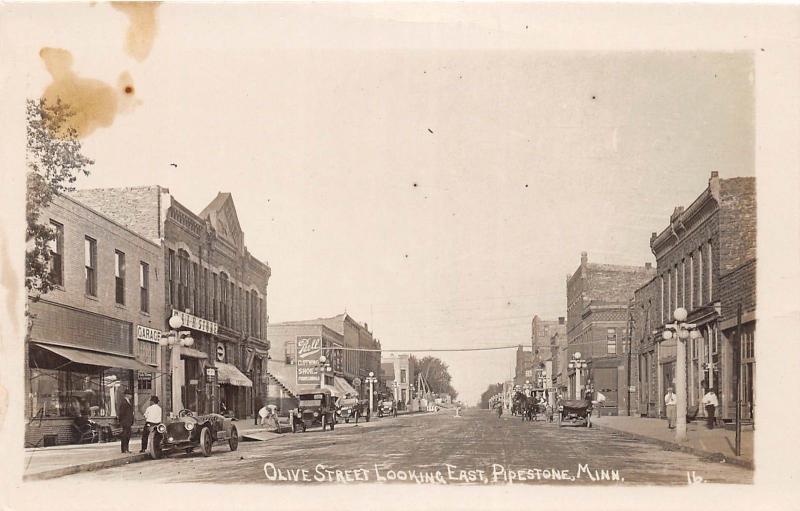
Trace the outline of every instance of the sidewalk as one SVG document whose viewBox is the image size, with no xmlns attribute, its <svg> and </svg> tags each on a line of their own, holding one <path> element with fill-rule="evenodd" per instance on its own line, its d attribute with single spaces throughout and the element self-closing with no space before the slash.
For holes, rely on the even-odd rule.
<svg viewBox="0 0 800 511">
<path fill-rule="evenodd" d="M 33 448 L 25 449 L 25 464 L 22 477 L 27 481 L 48 479 L 76 473 L 138 462 L 150 458 L 144 453 L 138 453 L 141 446 L 141 439 L 131 439 L 129 447 L 131 454 L 121 454 L 119 442 L 59 446 L 43 448 Z"/>
<path fill-rule="evenodd" d="M 141 446 L 141 438 L 133 437 L 129 443 L 130 454 L 121 454 L 120 449 L 120 442 L 54 446 L 45 448 L 31 448 L 25 449 L 25 464 L 23 472 L 23 480 L 30 481 L 50 479 L 81 472 L 91 471 L 149 460 L 150 456 L 145 453 L 139 453 Z M 278 433 L 264 434 L 270 432 L 266 428 L 253 425 L 251 421 L 239 421 L 239 436 L 261 433 L 259 440 L 267 440 L 279 437 Z"/>
<path fill-rule="evenodd" d="M 711 456 L 716 457 L 723 461 L 753 469 L 754 433 L 751 426 L 744 428 L 742 432 L 741 449 L 742 453 L 740 457 L 735 456 L 735 431 L 720 427 L 713 430 L 707 430 L 704 421 L 695 421 L 687 424 L 687 441 L 682 444 L 675 442 L 675 429 L 668 429 L 666 420 L 661 419 L 620 416 L 592 417 L 592 424 L 601 428 L 613 430 L 644 441 L 661 445 L 666 448 L 679 450 L 700 456 L 707 457 Z"/>
</svg>

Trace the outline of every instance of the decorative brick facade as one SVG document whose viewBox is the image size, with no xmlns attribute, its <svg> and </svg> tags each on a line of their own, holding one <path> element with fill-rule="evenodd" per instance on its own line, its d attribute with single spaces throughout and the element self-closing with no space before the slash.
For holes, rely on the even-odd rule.
<svg viewBox="0 0 800 511">
<path fill-rule="evenodd" d="M 626 347 L 630 317 L 629 301 L 635 290 L 654 276 L 655 270 L 651 268 L 649 263 L 640 267 L 589 263 L 585 251 L 581 256 L 581 263 L 575 273 L 567 277 L 567 359 L 577 352 L 589 363 L 588 371 L 584 371 L 579 388 L 573 369 L 569 373 L 569 396 L 579 396 L 587 382 L 591 383 L 595 391 L 601 392 L 607 397 L 602 413 L 619 414 L 628 412 L 627 370 L 628 362 Z"/>
<path fill-rule="evenodd" d="M 733 404 L 733 343 L 729 330 L 731 314 L 735 314 L 735 304 L 739 298 L 754 305 L 755 269 L 748 264 L 756 258 L 756 209 L 755 178 L 720 179 L 716 172 L 712 172 L 708 186 L 688 208 L 676 207 L 669 220 L 669 225 L 660 233 L 653 233 L 650 244 L 657 261 L 657 276 L 649 287 L 638 292 L 633 306 L 644 314 L 651 312 L 651 329 L 639 334 L 648 341 L 640 354 L 640 367 L 649 367 L 648 380 L 642 380 L 643 387 L 657 389 L 648 396 L 640 395 L 640 401 L 647 401 L 650 415 L 664 413 L 658 397 L 673 383 L 676 365 L 675 356 L 676 351 L 675 341 L 661 341 L 660 333 L 666 323 L 672 323 L 675 308 L 684 307 L 689 313 L 688 321 L 697 325 L 702 338 L 687 341 L 687 394 L 689 407 L 698 406 L 705 387 L 716 387 L 721 406 L 717 416 L 730 420 L 735 412 Z M 655 329 L 656 335 L 647 334 Z"/>
<path fill-rule="evenodd" d="M 257 407 L 267 399 L 267 355 L 268 351 L 266 302 L 268 281 L 271 274 L 269 266 L 252 256 L 247 249 L 231 195 L 221 192 L 200 214 L 195 214 L 175 199 L 166 188 L 158 186 L 77 191 L 74 195 L 129 228 L 159 243 L 163 254 L 161 290 L 164 300 L 162 329 L 169 330 L 167 319 L 176 311 L 187 312 L 191 315 L 215 324 L 215 332 L 193 331 L 195 342 L 193 349 L 206 354 L 205 360 L 196 355 L 182 356 L 186 379 L 182 383 L 181 400 L 185 405 L 204 413 L 220 411 L 221 401 L 239 417 L 254 416 Z M 232 364 L 253 382 L 253 388 L 233 386 L 218 382 L 211 375 L 219 363 Z M 174 408 L 171 379 L 167 377 L 165 399 L 166 408 Z"/>
</svg>

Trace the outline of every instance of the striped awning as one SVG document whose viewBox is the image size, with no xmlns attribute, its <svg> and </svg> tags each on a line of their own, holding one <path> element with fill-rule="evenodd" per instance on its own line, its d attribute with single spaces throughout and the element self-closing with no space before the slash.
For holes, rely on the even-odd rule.
<svg viewBox="0 0 800 511">
<path fill-rule="evenodd" d="M 344 379 L 339 377 L 334 377 L 334 388 L 331 392 L 339 397 L 343 397 L 347 394 L 351 394 L 353 396 L 358 396 L 358 392 Z"/>
<path fill-rule="evenodd" d="M 216 362 L 215 366 L 218 370 L 218 382 L 221 384 L 226 384 L 245 387 L 252 387 L 252 381 L 235 366 L 231 364 Z"/>
</svg>

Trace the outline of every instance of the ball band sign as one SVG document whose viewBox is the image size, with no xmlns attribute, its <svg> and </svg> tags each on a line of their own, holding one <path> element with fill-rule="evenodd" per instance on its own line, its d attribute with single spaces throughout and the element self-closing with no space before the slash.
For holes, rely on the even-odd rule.
<svg viewBox="0 0 800 511">
<path fill-rule="evenodd" d="M 320 385 L 319 366 L 319 360 L 321 353 L 321 337 L 317 336 L 297 336 L 296 341 L 296 352 L 297 384 L 316 385 Z"/>
</svg>

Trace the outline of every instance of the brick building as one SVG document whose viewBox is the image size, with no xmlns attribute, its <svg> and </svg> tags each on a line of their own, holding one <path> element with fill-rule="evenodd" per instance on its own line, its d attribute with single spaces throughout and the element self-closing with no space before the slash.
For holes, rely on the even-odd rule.
<svg viewBox="0 0 800 511">
<path fill-rule="evenodd" d="M 284 322 L 278 325 L 286 328 L 299 325 L 321 325 L 340 336 L 344 349 L 340 357 L 341 363 L 341 376 L 347 384 L 355 388 L 360 395 L 364 396 L 368 394 L 366 379 L 371 371 L 379 379 L 381 374 L 381 346 L 379 341 L 374 338 L 366 323 L 360 324 L 345 312 L 333 317 Z M 358 351 L 358 349 L 367 350 L 373 351 Z"/>
<path fill-rule="evenodd" d="M 52 203 L 41 212 L 40 222 L 50 225 L 57 233 L 51 248 L 53 256 L 51 271 L 56 287 L 28 306 L 32 315 L 30 335 L 26 339 L 25 381 L 26 445 L 41 446 L 79 442 L 89 419 L 99 424 L 104 435 L 117 425 L 117 413 L 124 389 L 134 392 L 135 417 L 141 425 L 143 412 L 151 395 L 161 395 L 162 383 L 159 355 L 158 335 L 164 320 L 163 294 L 160 290 L 164 278 L 156 269 L 163 265 L 163 253 L 160 246 L 69 197 L 55 196 Z"/>
<path fill-rule="evenodd" d="M 676 348 L 675 341 L 660 341 L 664 324 L 673 322 L 673 311 L 680 306 L 688 311 L 688 321 L 697 325 L 702 338 L 687 341 L 687 394 L 689 406 L 698 405 L 705 387 L 715 387 L 720 401 L 719 417 L 730 419 L 735 416 L 733 382 L 736 315 L 736 305 L 741 302 L 745 312 L 743 338 L 743 377 L 747 382 L 748 414 L 752 404 L 752 376 L 755 370 L 753 346 L 755 330 L 755 299 L 756 218 L 755 177 L 720 179 L 717 172 L 712 172 L 706 189 L 686 208 L 676 207 L 665 230 L 651 235 L 650 246 L 657 260 L 657 277 L 638 292 L 633 306 L 652 328 L 636 335 L 646 340 L 639 355 L 642 374 L 642 386 L 652 389 L 648 397 L 647 414 L 663 414 L 660 397 L 674 381 Z"/>
<path fill-rule="evenodd" d="M 559 393 L 566 394 L 568 387 L 568 339 L 566 331 L 566 317 L 559 317 L 557 326 L 551 330 L 549 341 L 550 360 L 551 364 L 550 377 L 551 385 Z"/>
<path fill-rule="evenodd" d="M 589 368 L 581 375 L 579 387 L 574 369 L 568 370 L 569 396 L 579 396 L 587 384 L 591 383 L 595 391 L 602 392 L 607 398 L 602 413 L 614 414 L 627 413 L 629 398 L 627 374 L 628 360 L 626 349 L 630 319 L 629 301 L 635 290 L 655 275 L 655 271 L 648 262 L 643 266 L 629 266 L 589 263 L 587 253 L 582 252 L 580 265 L 575 272 L 567 277 L 567 357 L 571 358 L 575 352 L 580 352 L 583 359 L 587 361 Z"/>
<path fill-rule="evenodd" d="M 552 387 L 556 382 L 554 378 L 557 364 L 558 353 L 553 344 L 554 340 L 558 342 L 559 337 L 565 341 L 566 327 L 565 318 L 562 317 L 557 320 L 543 320 L 538 315 L 534 315 L 531 324 L 531 338 L 533 357 L 533 377 L 530 381 L 536 381 L 538 386 L 540 377 L 545 380 L 545 387 Z"/>
<path fill-rule="evenodd" d="M 159 274 L 163 275 L 164 317 L 161 329 L 169 331 L 168 318 L 177 314 L 194 339 L 194 346 L 170 348 L 177 354 L 168 358 L 169 349 L 164 349 L 162 363 L 170 368 L 170 375 L 165 376 L 164 409 L 175 412 L 184 407 L 203 413 L 227 411 L 241 418 L 252 416 L 267 397 L 267 381 L 266 374 L 269 344 L 266 337 L 267 314 L 266 307 L 267 286 L 271 271 L 268 265 L 252 256 L 247 249 L 231 194 L 221 192 L 200 214 L 195 214 L 175 199 L 166 188 L 158 186 L 91 190 L 80 190 L 72 195 L 161 246 L 163 262 Z"/>
<path fill-rule="evenodd" d="M 296 406 L 297 393 L 319 387 L 329 388 L 333 394 L 340 397 L 346 393 L 359 394 L 344 378 L 344 353 L 341 349 L 344 345 L 344 339 L 342 334 L 321 323 L 289 323 L 270 324 L 270 339 L 271 359 L 268 373 L 270 377 L 270 392 L 269 403 L 277 405 L 280 411 L 285 411 Z M 298 358 L 304 359 L 298 366 Z M 298 346 L 302 354 L 298 357 Z"/>
<path fill-rule="evenodd" d="M 532 384 L 534 380 L 534 352 L 527 350 L 521 345 L 519 345 L 516 352 L 515 363 L 515 370 L 514 381 L 515 385 L 523 385 L 529 380 Z"/>
</svg>

